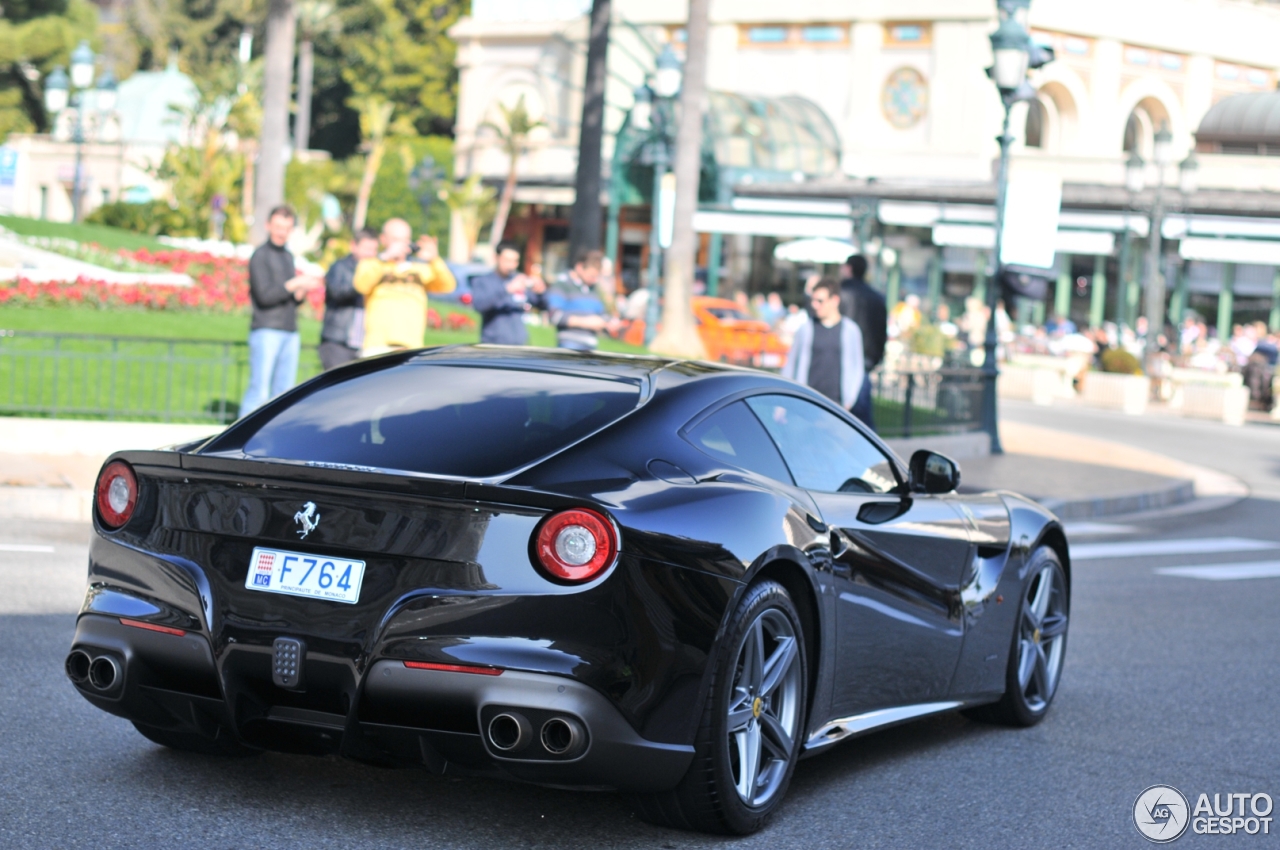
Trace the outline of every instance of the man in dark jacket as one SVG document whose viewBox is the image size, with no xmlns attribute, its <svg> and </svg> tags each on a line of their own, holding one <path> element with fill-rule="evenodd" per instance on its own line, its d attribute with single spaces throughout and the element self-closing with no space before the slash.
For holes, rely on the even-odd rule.
<svg viewBox="0 0 1280 850">
<path fill-rule="evenodd" d="M 297 218 L 289 206 L 279 206 L 271 210 L 267 224 L 268 240 L 252 254 L 249 264 L 249 280 L 252 305 L 252 317 L 249 338 L 249 383 L 241 402 L 240 415 L 245 415 L 293 386 L 296 381 L 300 344 L 296 321 L 297 307 L 309 291 L 324 285 L 319 277 L 297 274 L 293 256 L 286 246 Z"/>
<path fill-rule="evenodd" d="M 503 241 L 496 246 L 494 271 L 471 280 L 472 306 L 480 313 L 482 320 L 480 343 L 509 345 L 527 345 L 528 333 L 524 320 L 525 313 L 532 308 L 544 306 L 545 283 L 531 279 L 519 272 L 520 258 L 519 248 L 513 242 Z"/>
<path fill-rule="evenodd" d="M 863 361 L 868 374 L 882 361 L 887 337 L 887 309 L 884 297 L 870 286 L 865 280 L 868 264 L 862 255 L 851 255 L 846 262 L 851 275 L 840 283 L 840 308 L 844 316 L 853 320 L 861 332 L 864 351 Z M 873 429 L 871 380 L 862 380 L 858 398 L 851 411 L 857 417 Z"/>
<path fill-rule="evenodd" d="M 369 229 L 363 229 L 355 234 L 349 254 L 333 263 L 325 277 L 325 311 L 319 353 L 323 369 L 328 370 L 358 358 L 363 342 L 364 325 L 363 296 L 355 290 L 353 280 L 356 267 L 361 260 L 377 256 L 379 245 L 377 232 Z"/>
</svg>

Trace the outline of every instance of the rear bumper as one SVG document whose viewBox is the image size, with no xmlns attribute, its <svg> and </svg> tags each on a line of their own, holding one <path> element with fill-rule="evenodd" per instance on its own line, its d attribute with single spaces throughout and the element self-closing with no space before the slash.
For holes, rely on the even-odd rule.
<svg viewBox="0 0 1280 850">
<path fill-rule="evenodd" d="M 403 661 L 385 659 L 374 662 L 352 690 L 354 696 L 345 714 L 301 708 L 296 694 L 280 689 L 278 705 L 244 699 L 238 685 L 229 704 L 222 678 L 237 681 L 245 671 L 219 671 L 206 638 L 191 631 L 180 636 L 125 626 L 118 618 L 84 613 L 78 621 L 73 648 L 94 658 L 107 654 L 119 664 L 122 673 L 110 689 L 98 688 L 88 680 L 74 685 L 96 707 L 139 723 L 213 738 L 223 728 L 251 746 L 299 752 L 333 752 L 352 757 L 407 766 L 419 765 L 438 773 L 481 773 L 558 786 L 608 788 L 647 793 L 671 788 L 682 778 L 693 758 L 692 746 L 654 742 L 642 738 L 608 699 L 591 687 L 568 677 L 512 670 L 490 675 L 406 667 Z M 488 732 L 498 714 L 508 716 L 523 732 L 517 745 L 503 751 Z M 541 733 L 549 721 L 559 721 L 581 733 L 560 753 L 547 748 Z"/>
</svg>

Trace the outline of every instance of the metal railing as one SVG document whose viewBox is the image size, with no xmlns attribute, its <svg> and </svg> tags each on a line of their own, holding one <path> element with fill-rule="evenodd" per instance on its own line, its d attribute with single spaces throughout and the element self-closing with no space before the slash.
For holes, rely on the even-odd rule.
<svg viewBox="0 0 1280 850">
<path fill-rule="evenodd" d="M 981 431 L 983 376 L 981 369 L 965 368 L 943 368 L 929 371 L 886 371 L 878 368 L 871 375 L 876 430 L 884 438 Z"/>
<path fill-rule="evenodd" d="M 248 351 L 247 342 L 0 330 L 0 414 L 34 416 L 227 423 L 235 420 L 248 378 Z M 321 371 L 315 349 L 305 346 L 300 359 L 299 381 Z"/>
</svg>

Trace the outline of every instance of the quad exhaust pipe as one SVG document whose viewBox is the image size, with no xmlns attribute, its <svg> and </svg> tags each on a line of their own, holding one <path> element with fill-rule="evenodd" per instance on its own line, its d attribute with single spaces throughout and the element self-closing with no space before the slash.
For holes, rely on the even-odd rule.
<svg viewBox="0 0 1280 850">
<path fill-rule="evenodd" d="M 580 723 L 570 717 L 553 717 L 545 722 L 542 727 L 540 736 L 543 747 L 549 752 L 556 756 L 576 753 L 585 739 L 585 733 Z"/>
<path fill-rule="evenodd" d="M 503 712 L 493 717 L 488 726 L 488 735 L 489 741 L 494 748 L 503 752 L 509 752 L 521 749 L 532 739 L 532 731 L 530 723 L 523 715 L 516 712 Z"/>
<path fill-rule="evenodd" d="M 74 684 L 83 685 L 88 681 L 92 660 L 86 652 L 77 649 L 72 651 L 67 657 L 65 664 L 66 673 Z"/>
<path fill-rule="evenodd" d="M 534 729 L 525 715 L 517 711 L 505 711 L 496 715 L 489 721 L 486 731 L 488 742 L 497 752 L 515 754 L 523 751 L 535 742 Z M 581 722 L 574 718 L 565 716 L 554 716 L 542 723 L 537 739 L 546 755 L 561 757 L 578 755 L 586 741 L 586 732 Z M 532 753 L 525 753 L 518 757 L 529 758 L 538 758 L 536 746 Z"/>
<path fill-rule="evenodd" d="M 100 655 L 94 658 L 82 649 L 75 649 L 66 657 L 65 670 L 72 683 L 81 686 L 87 685 L 98 691 L 110 691 L 121 681 L 122 671 L 119 662 L 111 655 Z"/>
</svg>

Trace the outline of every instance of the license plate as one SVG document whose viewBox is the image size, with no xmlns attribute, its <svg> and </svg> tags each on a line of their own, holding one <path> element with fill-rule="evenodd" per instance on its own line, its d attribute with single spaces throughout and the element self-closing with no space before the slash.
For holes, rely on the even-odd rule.
<svg viewBox="0 0 1280 850">
<path fill-rule="evenodd" d="M 352 604 L 358 601 L 365 565 L 364 561 L 317 556 L 294 552 L 258 547 L 254 548 L 244 587 L 252 590 L 315 598 Z"/>
</svg>

